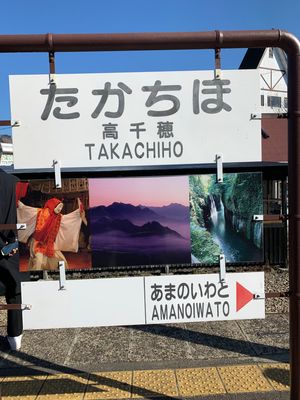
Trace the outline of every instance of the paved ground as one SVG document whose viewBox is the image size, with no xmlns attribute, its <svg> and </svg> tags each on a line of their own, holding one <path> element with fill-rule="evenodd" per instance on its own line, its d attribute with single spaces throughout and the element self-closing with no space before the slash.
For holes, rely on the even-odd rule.
<svg viewBox="0 0 300 400">
<path fill-rule="evenodd" d="M 26 331 L 24 335 L 22 350 L 14 353 L 8 349 L 5 337 L 5 320 L 3 311 L 0 323 L 0 368 L 2 399 L 99 399 L 144 398 L 184 399 L 188 398 L 225 400 L 234 399 L 289 399 L 289 367 L 288 362 L 289 322 L 288 313 L 268 313 L 265 320 L 255 320 L 167 325 L 52 330 Z"/>
</svg>

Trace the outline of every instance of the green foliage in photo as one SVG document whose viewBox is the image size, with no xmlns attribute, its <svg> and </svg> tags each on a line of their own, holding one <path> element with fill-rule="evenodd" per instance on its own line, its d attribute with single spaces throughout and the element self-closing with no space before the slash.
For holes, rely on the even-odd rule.
<svg viewBox="0 0 300 400">
<path fill-rule="evenodd" d="M 206 264 L 217 263 L 219 259 L 219 254 L 222 254 L 221 250 L 217 244 L 213 240 L 211 235 L 208 231 L 203 228 L 199 228 L 198 226 L 191 222 L 191 233 L 192 251 L 192 255 L 201 263 Z"/>
</svg>

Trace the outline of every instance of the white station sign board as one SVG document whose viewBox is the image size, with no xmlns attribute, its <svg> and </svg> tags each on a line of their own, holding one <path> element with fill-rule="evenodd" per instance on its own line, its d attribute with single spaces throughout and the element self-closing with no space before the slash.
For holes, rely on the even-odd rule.
<svg viewBox="0 0 300 400">
<path fill-rule="evenodd" d="M 22 303 L 31 305 L 32 309 L 23 311 L 24 329 L 33 329 L 66 328 L 124 325 L 133 325 L 192 322 L 246 319 L 265 318 L 264 282 L 264 272 L 251 272 L 247 273 L 227 273 L 225 282 L 220 282 L 220 274 L 151 276 L 145 277 L 115 278 L 88 280 L 71 280 L 66 282 L 66 290 L 59 290 L 59 281 L 22 282 Z"/>
<path fill-rule="evenodd" d="M 207 163 L 215 162 L 216 154 L 223 154 L 223 162 L 244 162 L 261 161 L 261 144 L 260 121 L 250 116 L 259 112 L 259 74 L 257 70 L 224 70 L 221 79 L 214 79 L 214 71 L 188 71 L 63 75 L 55 75 L 53 81 L 49 83 L 49 75 L 34 75 L 10 76 L 10 91 L 11 117 L 13 125 L 14 163 L 16 169 L 29 169 L 51 168 L 54 160 L 60 162 L 61 167 L 69 168 L 98 167 L 98 168 L 159 166 Z"/>
</svg>

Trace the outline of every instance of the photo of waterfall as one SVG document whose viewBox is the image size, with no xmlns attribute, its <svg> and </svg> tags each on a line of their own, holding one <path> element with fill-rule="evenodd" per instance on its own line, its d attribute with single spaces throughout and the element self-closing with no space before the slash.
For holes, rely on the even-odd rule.
<svg viewBox="0 0 300 400">
<path fill-rule="evenodd" d="M 190 218 L 191 240 L 192 264 L 213 264 L 218 263 L 220 253 L 224 254 L 227 262 L 231 263 L 252 262 L 263 262 L 263 226 L 261 221 L 253 221 L 253 215 L 259 215 L 263 213 L 262 173 L 230 173 L 224 175 L 223 183 L 216 183 L 216 175 L 195 175 L 189 177 L 190 197 Z"/>
</svg>

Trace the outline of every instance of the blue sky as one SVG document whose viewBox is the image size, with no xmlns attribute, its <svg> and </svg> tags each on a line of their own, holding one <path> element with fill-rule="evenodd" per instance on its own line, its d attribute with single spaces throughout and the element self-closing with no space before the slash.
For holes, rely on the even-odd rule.
<svg viewBox="0 0 300 400">
<path fill-rule="evenodd" d="M 137 0 L 52 0 L 48 2 L 39 0 L 6 0 L 1 3 L 1 17 L 0 34 L 71 33 L 115 33 L 138 32 L 174 32 L 224 30 L 270 29 L 275 28 L 287 30 L 300 37 L 300 0 L 291 0 L 284 2 L 277 0 L 254 0 L 247 2 L 232 0 L 216 0 L 212 1 L 192 0 L 153 0 L 149 1 Z M 198 51 L 170 51 L 95 53 L 80 53 L 56 54 L 56 73 L 72 73 L 141 71 L 213 69 L 214 63 L 214 51 Z M 10 119 L 8 78 L 9 74 L 48 74 L 48 54 L 22 53 L 24 54 L 0 54 L 0 119 Z M 246 49 L 222 50 L 222 67 L 226 69 L 237 69 L 242 59 Z M 9 129 L 0 127 L 0 134 L 9 133 Z"/>
</svg>

